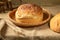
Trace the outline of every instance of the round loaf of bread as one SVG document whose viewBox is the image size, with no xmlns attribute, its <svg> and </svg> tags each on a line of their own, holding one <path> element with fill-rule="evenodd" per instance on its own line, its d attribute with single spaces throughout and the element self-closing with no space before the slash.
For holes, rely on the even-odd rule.
<svg viewBox="0 0 60 40">
<path fill-rule="evenodd" d="M 57 14 L 51 19 L 50 24 L 50 29 L 56 32 L 60 32 L 60 13 L 58 14 Z"/>
<path fill-rule="evenodd" d="M 33 4 L 23 4 L 19 6 L 15 14 L 15 18 L 17 22 L 21 23 L 34 24 L 34 25 L 43 21 L 43 11 L 41 7 L 37 5 Z"/>
</svg>

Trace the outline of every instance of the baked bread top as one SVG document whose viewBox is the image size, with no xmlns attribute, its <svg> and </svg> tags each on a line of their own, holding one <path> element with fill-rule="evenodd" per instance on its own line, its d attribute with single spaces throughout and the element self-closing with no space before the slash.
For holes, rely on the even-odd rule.
<svg viewBox="0 0 60 40">
<path fill-rule="evenodd" d="M 29 23 L 35 22 L 35 23 L 43 20 L 43 11 L 41 7 L 37 5 L 33 4 L 23 4 L 19 6 L 15 14 L 16 20 L 16 21 L 21 22 L 21 21 L 24 22 L 28 23 L 31 22 Z M 33 21 L 32 22 L 32 20 L 33 20 Z"/>
</svg>

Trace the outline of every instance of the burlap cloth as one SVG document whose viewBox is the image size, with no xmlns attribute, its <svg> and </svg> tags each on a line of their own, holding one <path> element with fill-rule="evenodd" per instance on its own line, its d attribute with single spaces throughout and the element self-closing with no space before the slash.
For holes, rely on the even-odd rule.
<svg viewBox="0 0 60 40">
<path fill-rule="evenodd" d="M 19 27 L 12 23 L 9 19 L 6 18 L 2 19 L 1 17 L 0 22 L 0 33 L 3 38 L 7 40 L 60 40 L 60 34 L 52 31 L 52 30 L 49 29 L 48 23 L 45 24 L 41 26 L 32 28 L 23 28 Z"/>
<path fill-rule="evenodd" d="M 0 18 L 0 33 L 3 39 L 6 40 L 60 40 L 60 33 L 57 33 L 51 30 L 50 29 L 47 22 L 46 24 L 45 24 L 41 26 L 32 28 L 23 28 L 19 27 L 14 24 L 7 18 Z M 51 12 L 54 16 L 55 13 L 59 13 L 60 11 L 60 6 L 56 7 L 58 6 L 53 6 L 55 7 L 46 7 L 46 9 L 50 11 L 50 14 Z M 0 15 L 3 17 L 6 17 L 4 16 Z"/>
</svg>

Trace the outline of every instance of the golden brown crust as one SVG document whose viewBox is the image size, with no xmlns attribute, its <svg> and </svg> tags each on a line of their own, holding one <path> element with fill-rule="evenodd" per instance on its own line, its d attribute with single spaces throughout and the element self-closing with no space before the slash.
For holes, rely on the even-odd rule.
<svg viewBox="0 0 60 40">
<path fill-rule="evenodd" d="M 41 13 L 42 12 L 42 8 L 40 6 L 33 4 L 22 4 L 24 5 L 20 5 L 17 10 L 18 10 L 20 14 L 23 10 L 24 13 L 33 13 L 31 14 L 36 13 Z"/>
<path fill-rule="evenodd" d="M 42 8 L 40 6 L 33 4 L 22 4 L 24 5 L 20 5 L 17 10 L 18 12 L 16 13 L 20 16 L 24 14 L 29 14 L 36 15 L 34 14 L 39 15 L 42 13 Z"/>
<path fill-rule="evenodd" d="M 20 5 L 17 10 L 15 15 L 16 19 L 16 21 L 21 22 L 29 23 L 33 23 L 34 20 L 34 23 L 38 22 L 37 23 L 43 20 L 43 11 L 41 7 L 37 5 L 33 4 L 22 4 L 24 5 Z M 27 19 L 27 20 L 26 21 L 26 19 Z M 33 20 L 33 21 L 32 22 L 32 20 Z M 38 20 L 38 21 L 37 22 L 37 20 Z"/>
<path fill-rule="evenodd" d="M 50 29 L 56 32 L 60 32 L 60 13 L 56 15 L 51 19 L 50 24 Z"/>
</svg>

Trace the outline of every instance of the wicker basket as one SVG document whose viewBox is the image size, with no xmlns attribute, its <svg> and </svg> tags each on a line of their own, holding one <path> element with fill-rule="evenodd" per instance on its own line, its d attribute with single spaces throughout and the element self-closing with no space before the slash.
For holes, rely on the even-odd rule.
<svg viewBox="0 0 60 40">
<path fill-rule="evenodd" d="M 10 20 L 15 24 L 20 27 L 26 27 L 24 28 L 30 27 L 34 27 L 39 26 L 48 22 L 49 21 L 51 16 L 47 10 L 43 9 L 43 21 L 34 25 L 30 25 L 25 23 L 20 23 L 16 22 L 15 17 L 15 15 L 16 9 L 12 10 L 14 11 L 9 12 L 9 15 L 8 13 L 9 20 Z"/>
</svg>

